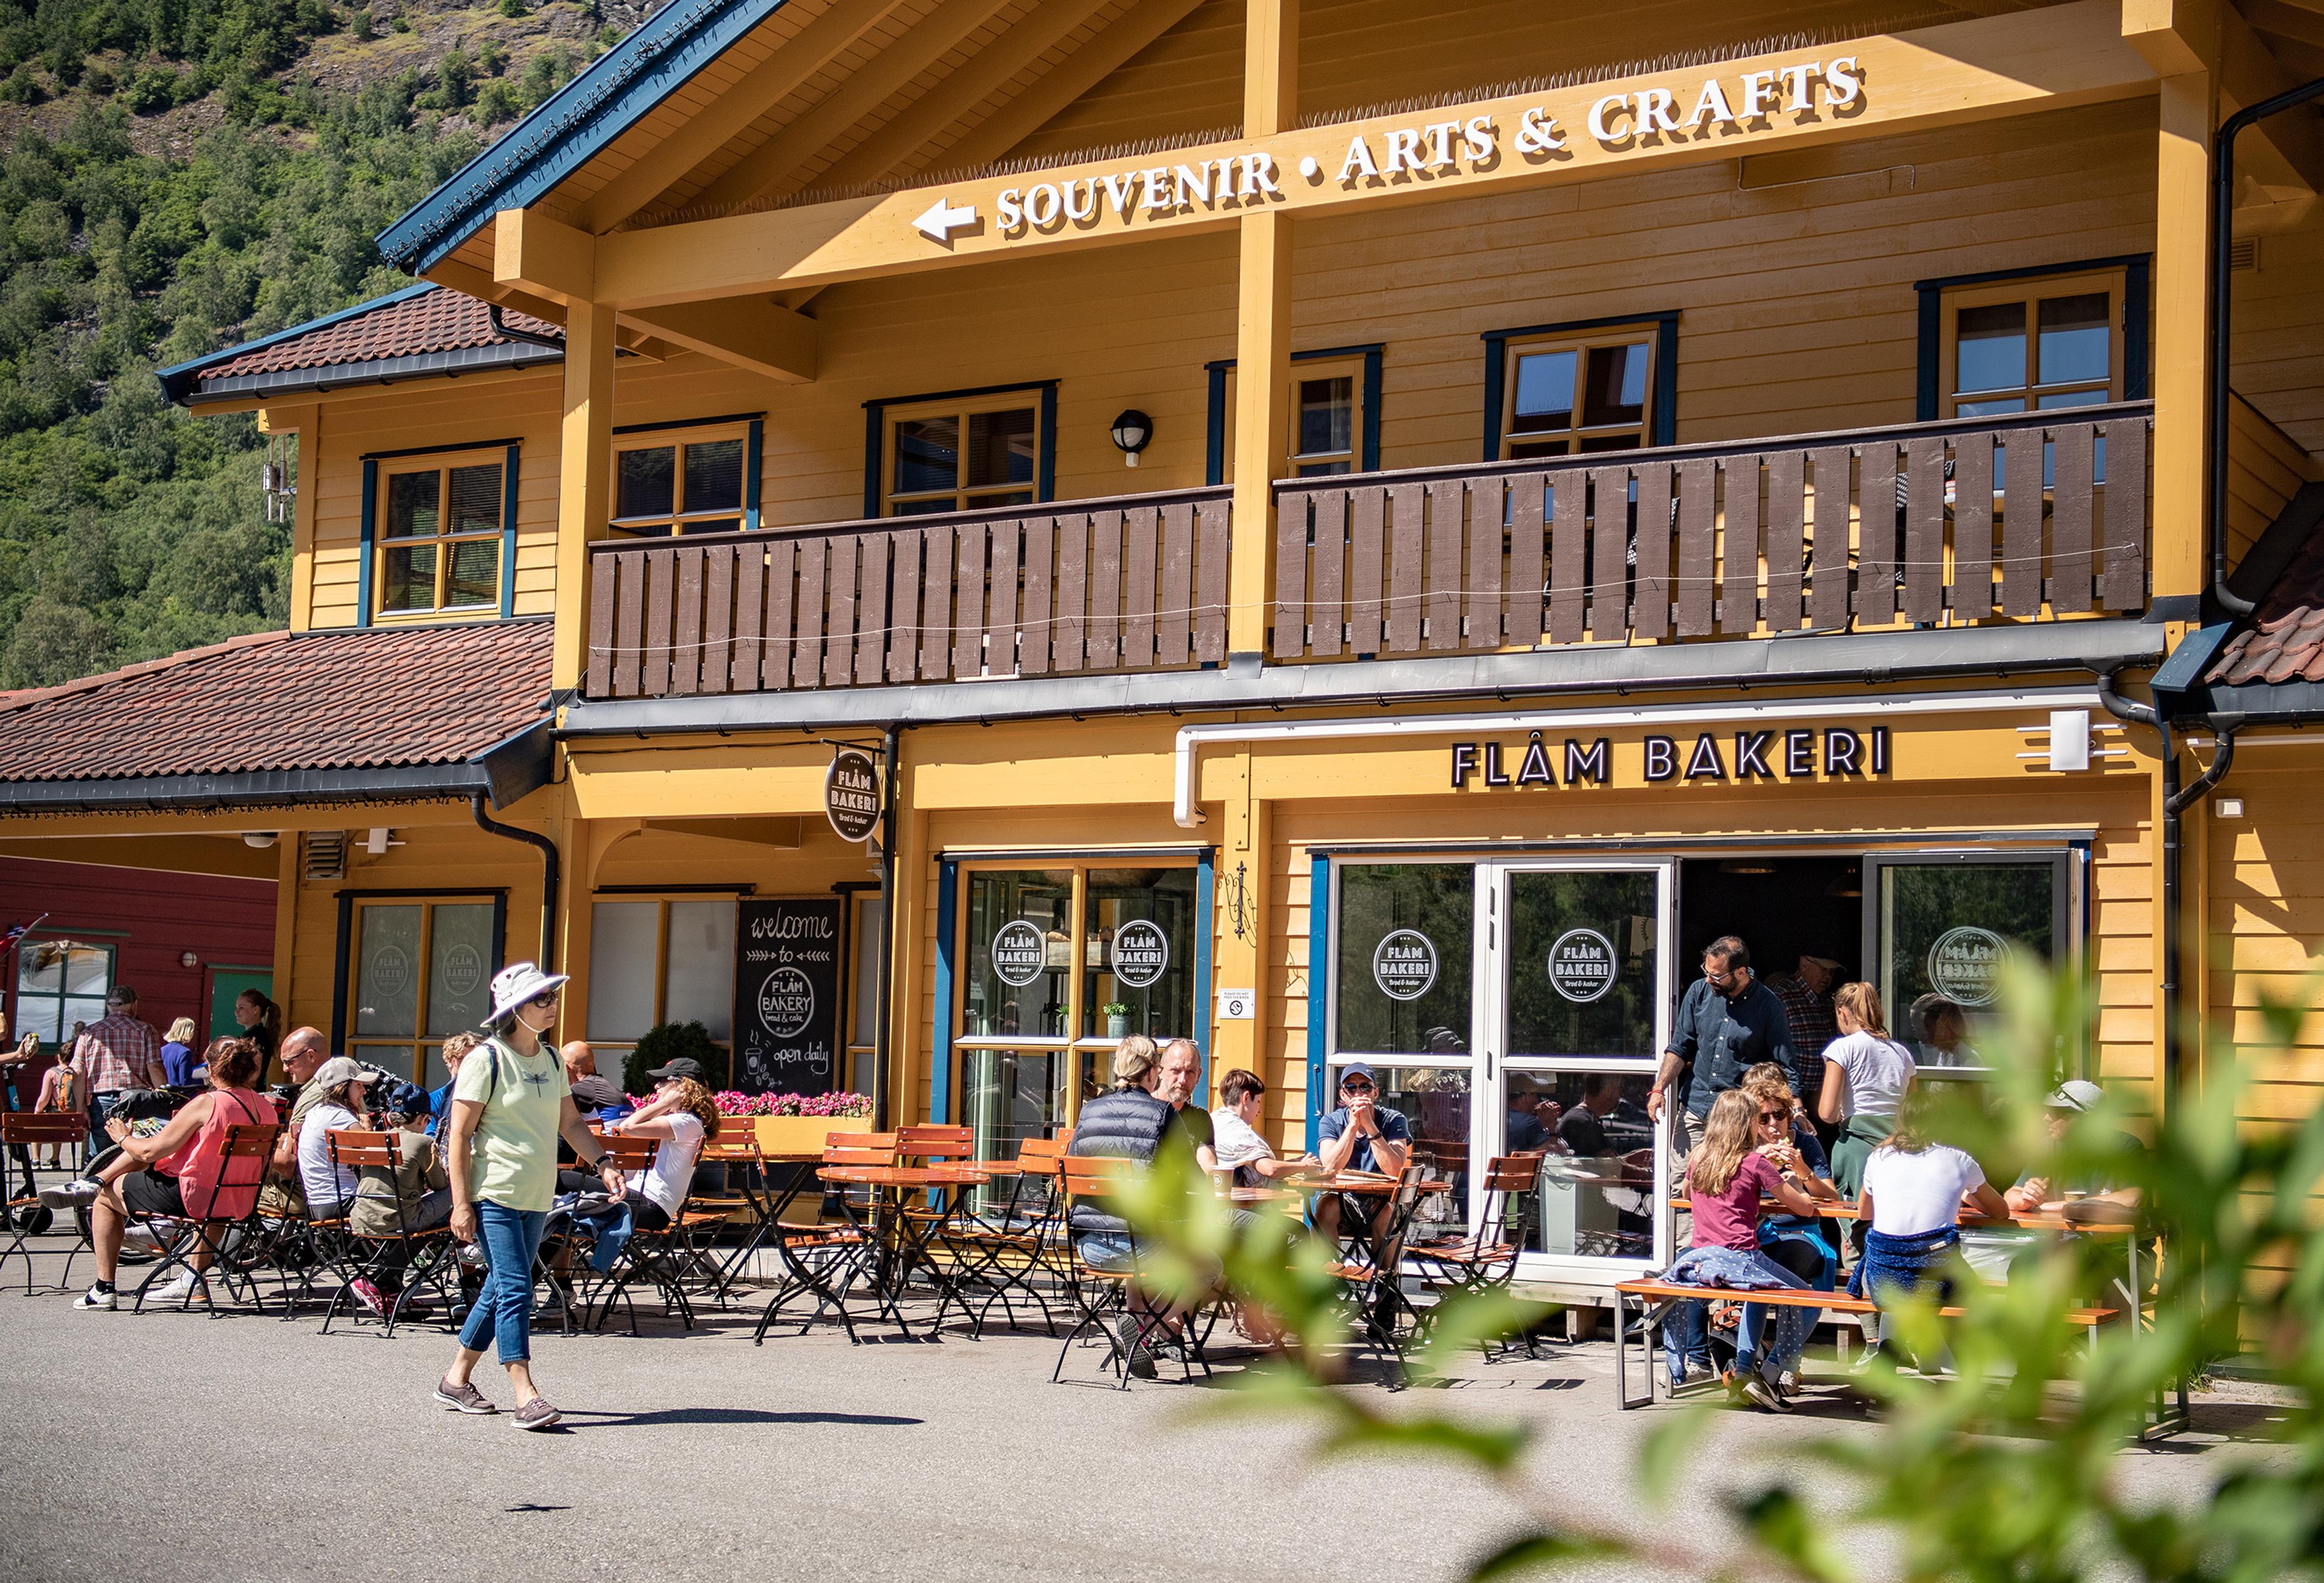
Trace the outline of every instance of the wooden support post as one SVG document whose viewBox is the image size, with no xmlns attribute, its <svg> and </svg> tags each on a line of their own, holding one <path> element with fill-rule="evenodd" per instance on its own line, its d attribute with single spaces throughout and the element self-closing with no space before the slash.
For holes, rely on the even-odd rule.
<svg viewBox="0 0 2324 1583">
<path fill-rule="evenodd" d="M 1257 797 L 1252 784 L 1253 763 L 1247 746 L 1220 766 L 1226 771 L 1223 801 L 1223 838 L 1215 858 L 1213 894 L 1214 987 L 1250 988 L 1257 994 L 1252 1017 L 1213 1023 L 1209 1063 L 1213 1094 L 1221 1074 L 1239 1067 L 1260 1075 L 1270 1085 L 1304 1092 L 1304 1057 L 1295 1069 L 1279 1060 L 1283 1027 L 1281 986 L 1270 971 L 1268 897 L 1271 870 L 1269 805 Z M 1195 1008 L 1198 1018 L 1212 1018 L 1216 1006 Z M 1321 1014 L 1321 1007 L 1310 1007 L 1310 1015 Z"/>
<path fill-rule="evenodd" d="M 1240 218 L 1237 326 L 1236 410 L 1231 482 L 1233 487 L 1229 580 L 1229 659 L 1254 662 L 1266 651 L 1276 538 L 1272 484 L 1285 467 L 1289 376 L 1293 223 L 1286 212 L 1260 209 Z M 1289 129 L 1296 113 L 1299 0 L 1247 0 L 1245 68 L 1245 137 L 1260 139 Z"/>
<path fill-rule="evenodd" d="M 589 993 L 595 875 L 598 856 L 595 823 L 580 816 L 568 782 L 548 789 L 556 798 L 545 831 L 558 846 L 560 875 L 557 925 L 559 971 L 567 976 L 557 1030 L 560 1041 L 586 1038 L 586 1012 Z M 600 1073 L 619 1081 L 621 1074 L 604 1072 Z"/>
<path fill-rule="evenodd" d="M 2155 416 L 2153 462 L 2153 592 L 2156 597 L 2199 594 L 2207 580 L 2204 543 L 2206 409 L 2215 349 L 2209 345 L 2206 319 L 2211 267 L 2208 218 L 2212 134 L 2218 119 L 2213 75 L 2200 71 L 2164 78 L 2160 85 L 2153 341 Z"/>
<path fill-rule="evenodd" d="M 552 685 L 558 690 L 578 688 L 586 670 L 588 546 L 604 532 L 610 507 L 615 313 L 609 306 L 574 302 L 567 310 L 559 471 L 558 522 Z"/>
</svg>

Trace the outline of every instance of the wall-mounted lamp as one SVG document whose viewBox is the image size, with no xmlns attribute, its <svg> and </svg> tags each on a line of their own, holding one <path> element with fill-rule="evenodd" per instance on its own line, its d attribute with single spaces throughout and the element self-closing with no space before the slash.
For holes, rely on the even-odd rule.
<svg viewBox="0 0 2324 1583">
<path fill-rule="evenodd" d="M 1125 466 L 1135 467 L 1139 465 L 1139 453 L 1151 442 L 1154 423 L 1147 414 L 1138 409 L 1127 409 L 1118 415 L 1111 426 L 1112 442 L 1125 454 Z"/>
<path fill-rule="evenodd" d="M 251 831 L 243 833 L 242 839 L 246 846 L 254 849 L 263 849 L 272 847 L 279 838 L 279 833 L 269 831 Z"/>
<path fill-rule="evenodd" d="M 197 966 L 199 958 L 195 951 L 189 949 L 181 952 L 180 961 L 181 967 L 191 968 Z"/>
</svg>

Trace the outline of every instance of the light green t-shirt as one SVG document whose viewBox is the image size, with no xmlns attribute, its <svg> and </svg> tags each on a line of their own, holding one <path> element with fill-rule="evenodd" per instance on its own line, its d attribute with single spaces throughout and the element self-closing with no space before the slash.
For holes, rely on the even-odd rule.
<svg viewBox="0 0 2324 1583">
<path fill-rule="evenodd" d="M 518 1211 L 546 1211 L 552 1206 L 556 1181 L 556 1143 L 569 1085 L 558 1052 L 546 1046 L 528 1060 L 497 1037 L 475 1048 L 461 1063 L 452 1099 L 484 1104 L 476 1130 L 471 1174 L 471 1195 Z"/>
</svg>

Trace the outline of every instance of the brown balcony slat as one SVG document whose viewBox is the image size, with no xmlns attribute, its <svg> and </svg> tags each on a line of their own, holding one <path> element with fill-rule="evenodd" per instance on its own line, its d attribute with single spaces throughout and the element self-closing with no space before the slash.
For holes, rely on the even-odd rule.
<svg viewBox="0 0 2324 1583">
<path fill-rule="evenodd" d="M 704 618 L 704 641 L 699 667 L 699 686 L 705 693 L 723 693 L 728 690 L 732 655 L 732 629 L 736 565 L 745 549 L 742 546 L 718 545 L 705 551 Z"/>
<path fill-rule="evenodd" d="M 1089 548 L 1088 514 L 1081 512 L 1062 513 L 1056 520 L 1057 551 L 1056 592 L 1057 623 L 1052 657 L 1055 671 L 1063 673 L 1079 673 L 1086 668 L 1086 611 Z"/>
<path fill-rule="evenodd" d="M 1582 641 L 1585 621 L 1587 560 L 1587 474 L 1578 468 L 1557 476 L 1551 507 L 1554 521 L 1550 544 L 1550 640 L 1560 644 Z"/>
<path fill-rule="evenodd" d="M 1424 522 L 1424 485 L 1411 482 L 1388 486 L 1389 597 L 1387 613 L 1387 652 L 1406 653 L 1419 650 L 1425 616 L 1425 546 Z"/>
<path fill-rule="evenodd" d="M 1157 585 L 1158 512 L 1152 506 L 1131 506 L 1124 511 L 1125 555 L 1124 572 L 1125 619 L 1122 662 L 1124 668 L 1145 671 L 1154 666 L 1156 597 Z"/>
<path fill-rule="evenodd" d="M 1228 624 L 1229 558 L 1231 508 L 1229 499 L 1222 495 L 1203 498 L 1196 507 L 1196 549 L 1195 552 L 1196 606 L 1194 637 L 1194 657 L 1198 662 L 1222 663 L 1226 655 Z"/>
<path fill-rule="evenodd" d="M 630 579 L 626 575 L 631 561 L 609 557 L 591 567 L 590 616 L 586 684 L 589 696 L 600 698 L 612 696 L 614 651 L 615 612 L 618 586 Z"/>
<path fill-rule="evenodd" d="M 1424 562 L 1426 583 L 1424 624 L 1427 647 L 1434 652 L 1460 648 L 1463 579 L 1462 557 L 1465 535 L 1465 480 L 1453 478 L 1431 481 L 1425 487 L 1427 528 Z"/>
<path fill-rule="evenodd" d="M 982 675 L 986 616 L 985 601 L 989 524 L 980 521 L 961 523 L 954 532 L 954 561 L 951 639 L 951 676 L 954 679 Z"/>
<path fill-rule="evenodd" d="M 857 580 L 859 534 L 836 535 L 828 542 L 827 581 L 827 625 L 822 682 L 826 687 L 848 686 L 853 675 L 858 601 Z"/>
<path fill-rule="evenodd" d="M 944 680 L 949 669 L 953 601 L 954 530 L 946 525 L 923 529 L 923 582 L 918 655 L 920 680 Z"/>
<path fill-rule="evenodd" d="M 615 616 L 615 653 L 612 685 L 614 697 L 638 697 L 647 595 L 644 558 L 640 554 L 622 559 Z"/>
<path fill-rule="evenodd" d="M 1590 546 L 1591 594 L 1589 625 L 1592 640 L 1602 642 L 1618 639 L 1627 632 L 1628 622 L 1629 549 L 1631 505 L 1629 495 L 1630 469 L 1626 466 L 1593 467 L 1590 472 L 1592 509 Z"/>
<path fill-rule="evenodd" d="M 1805 509 L 1805 453 L 1797 449 L 1767 452 L 1766 625 L 1772 633 L 1796 631 L 1802 625 Z"/>
<path fill-rule="evenodd" d="M 1545 481 L 1540 474 L 1521 474 L 1508 480 L 1507 510 L 1509 524 L 1508 592 L 1505 638 L 1509 643 L 1537 645 L 1543 634 L 1545 611 L 1545 562 L 1547 545 L 1544 514 Z"/>
<path fill-rule="evenodd" d="M 1092 551 L 1088 663 L 1091 670 L 1113 670 L 1120 664 L 1120 649 L 1122 512 L 1117 509 L 1091 513 Z"/>
<path fill-rule="evenodd" d="M 1157 636 L 1157 662 L 1165 667 L 1185 666 L 1188 660 L 1191 634 L 1194 551 L 1194 505 L 1191 502 L 1172 502 L 1160 508 L 1158 522 L 1160 566 Z"/>
<path fill-rule="evenodd" d="M 727 677 L 722 690 L 745 692 L 758 690 L 765 645 L 765 597 L 767 580 L 768 549 L 763 543 L 751 543 L 736 547 L 733 639 Z"/>
<path fill-rule="evenodd" d="M 1994 524 L 1992 511 L 1994 436 L 1990 431 L 1977 431 L 1960 437 L 1956 442 L 1953 502 L 1954 571 L 1950 601 L 1956 615 L 1973 622 L 1991 616 Z"/>
<path fill-rule="evenodd" d="M 893 563 L 890 579 L 890 634 L 885 647 L 887 681 L 892 684 L 908 683 L 914 677 L 920 638 L 924 529 L 908 526 L 893 531 Z"/>
<path fill-rule="evenodd" d="M 2098 601 L 2107 609 L 2135 611 L 2144 607 L 2147 584 L 2148 463 L 2148 420 L 2135 418 L 2108 420 L 2104 425 L 2105 442 L 2106 553 Z"/>
<path fill-rule="evenodd" d="M 1896 600 L 1896 447 L 1891 440 L 1866 444 L 1859 452 L 1859 567 L 1856 599 L 1860 617 L 1868 625 L 1886 625 L 1895 618 Z"/>
<path fill-rule="evenodd" d="M 1385 610 L 1382 598 L 1387 492 L 1381 488 L 1366 488 L 1354 492 L 1351 499 L 1350 610 L 1348 648 L 1358 655 L 1370 655 L 1382 651 Z"/>
<path fill-rule="evenodd" d="M 862 534 L 858 537 L 859 573 L 858 623 L 853 683 L 862 686 L 875 685 L 882 680 L 887 653 L 889 616 L 888 608 L 891 585 L 890 558 L 896 535 L 892 531 Z"/>
<path fill-rule="evenodd" d="M 827 602 L 829 598 L 832 540 L 825 537 L 800 541 L 798 561 L 798 585 L 793 613 L 792 687 L 811 690 L 819 685 L 823 672 Z"/>
<path fill-rule="evenodd" d="M 1019 641 L 1018 662 L 1020 674 L 1047 675 L 1050 667 L 1050 651 L 1056 636 L 1054 581 L 1052 572 L 1058 519 L 1049 514 L 1023 518 L 1023 617 Z"/>
<path fill-rule="evenodd" d="M 1851 450 L 1847 446 L 1820 447 L 1811 453 L 1814 482 L 1813 528 L 1809 625 L 1820 630 L 1836 630 L 1847 626 L 1850 606 L 1849 546 L 1851 486 Z"/>
<path fill-rule="evenodd" d="M 640 693 L 650 697 L 666 696 L 669 686 L 669 662 L 675 582 L 672 551 L 666 547 L 656 547 L 647 554 L 647 624 L 640 678 Z"/>
<path fill-rule="evenodd" d="M 1016 674 L 1019 669 L 1018 650 L 1019 579 L 1018 571 L 1024 528 L 1019 519 L 992 524 L 990 532 L 990 572 L 987 584 L 987 613 L 983 628 L 985 665 L 991 674 Z"/>
<path fill-rule="evenodd" d="M 770 690 L 790 690 L 798 563 L 799 556 L 799 542 L 787 540 L 770 543 L 768 548 L 766 612 L 766 639 L 760 657 L 761 677 L 760 687 Z"/>
<path fill-rule="evenodd" d="M 1724 476 L 1724 612 L 1718 625 L 1729 635 L 1751 634 L 1759 625 L 1762 541 L 1762 457 L 1753 453 L 1727 458 L 1721 466 Z"/>
<path fill-rule="evenodd" d="M 2049 599 L 2054 610 L 2062 613 L 2085 613 L 2092 608 L 2093 582 L 2092 527 L 2094 446 L 2091 426 L 2070 422 L 2057 430 L 2053 443 L 2054 472 L 2052 565 Z"/>
<path fill-rule="evenodd" d="M 1945 560 L 1945 439 L 1941 436 L 1915 437 L 1907 442 L 1904 570 L 1904 616 L 1915 624 L 1932 624 L 1941 618 L 1944 608 Z"/>
<path fill-rule="evenodd" d="M 1466 646 L 1472 651 L 1489 651 L 1501 646 L 1504 624 L 1504 485 L 1498 478 L 1478 480 L 1470 492 L 1464 625 Z"/>
<path fill-rule="evenodd" d="M 681 542 L 675 551 L 677 585 L 670 689 L 674 695 L 689 696 L 698 692 L 704 630 L 705 549 Z"/>
<path fill-rule="evenodd" d="M 1718 463 L 1706 457 L 1680 462 L 1674 467 L 1678 503 L 1676 582 L 1676 632 L 1682 637 L 1707 635 L 1713 630 L 1716 601 L 1715 573 L 1715 518 Z"/>
<path fill-rule="evenodd" d="M 1305 627 L 1310 609 L 1308 539 L 1312 492 L 1298 491 L 1284 493 L 1277 501 L 1277 557 L 1272 652 L 1277 657 L 1296 657 L 1305 646 Z"/>
<path fill-rule="evenodd" d="M 2015 617 L 2038 616 L 2043 601 L 2043 433 L 2039 429 L 2012 430 L 2003 436 L 2005 466 L 2000 597 L 2004 615 Z"/>
<path fill-rule="evenodd" d="M 1635 470 L 1637 495 L 1634 632 L 1638 638 L 1661 639 L 1669 634 L 1671 608 L 1670 564 L 1673 543 L 1671 526 L 1672 468 L 1666 461 L 1640 464 Z"/>
</svg>

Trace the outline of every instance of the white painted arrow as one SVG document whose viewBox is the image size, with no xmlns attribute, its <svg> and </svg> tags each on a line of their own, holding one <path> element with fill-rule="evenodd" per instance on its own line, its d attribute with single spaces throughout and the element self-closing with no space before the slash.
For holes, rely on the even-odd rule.
<svg viewBox="0 0 2324 1583">
<path fill-rule="evenodd" d="M 978 218 L 976 208 L 973 205 L 951 208 L 941 196 L 928 208 L 911 222 L 914 227 L 931 240 L 942 245 L 948 245 L 952 231 L 973 225 Z"/>
</svg>

